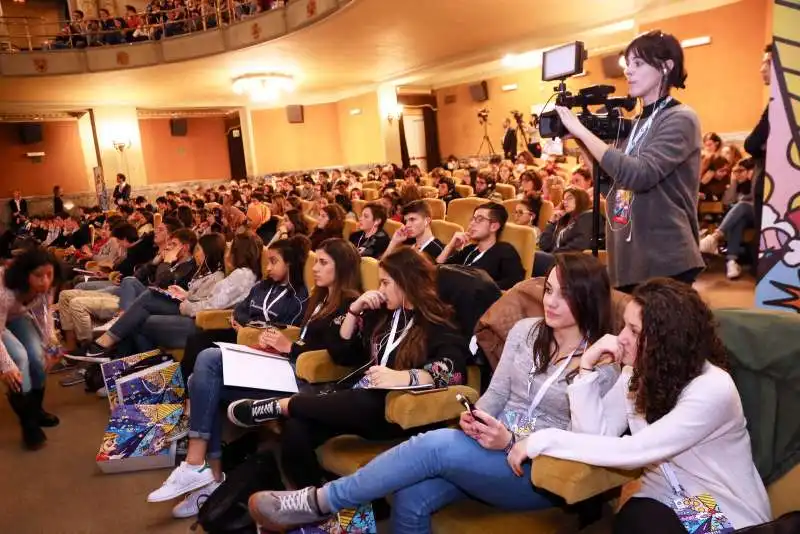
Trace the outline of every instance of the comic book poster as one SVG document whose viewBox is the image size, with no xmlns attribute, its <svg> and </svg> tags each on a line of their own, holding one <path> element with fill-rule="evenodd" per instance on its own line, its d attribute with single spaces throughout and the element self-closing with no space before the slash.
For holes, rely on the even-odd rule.
<svg viewBox="0 0 800 534">
<path fill-rule="evenodd" d="M 108 393 L 108 398 L 110 406 L 112 410 L 120 403 L 118 397 L 116 389 L 116 380 L 126 375 L 135 373 L 149 367 L 172 361 L 172 358 L 168 354 L 163 354 L 158 350 L 154 350 L 146 352 L 117 359 L 101 364 L 101 371 L 103 376 L 104 384 Z"/>
<path fill-rule="evenodd" d="M 175 404 L 182 403 L 185 399 L 186 392 L 179 363 L 175 362 L 167 362 L 115 380 L 119 403 L 128 405 L 149 404 Z"/>
</svg>

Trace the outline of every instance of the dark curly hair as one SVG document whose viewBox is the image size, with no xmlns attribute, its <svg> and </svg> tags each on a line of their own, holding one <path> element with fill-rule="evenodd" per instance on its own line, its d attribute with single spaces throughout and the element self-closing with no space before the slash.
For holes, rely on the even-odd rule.
<svg viewBox="0 0 800 534">
<path fill-rule="evenodd" d="M 53 268 L 53 276 L 52 287 L 55 288 L 59 286 L 62 280 L 62 272 L 58 261 L 52 253 L 43 247 L 32 247 L 13 259 L 5 269 L 3 282 L 5 287 L 13 291 L 18 295 L 26 294 L 30 289 L 30 276 L 31 272 L 45 265 L 51 265 Z"/>
<path fill-rule="evenodd" d="M 641 319 L 642 329 L 639 335 L 637 354 L 630 383 L 630 391 L 635 397 L 636 409 L 651 425 L 673 409 L 683 389 L 695 378 L 700 375 L 706 361 L 727 370 L 727 352 L 717 332 L 717 325 L 711 310 L 691 286 L 667 278 L 656 278 L 637 286 L 632 295 L 633 301 L 641 307 Z"/>
</svg>

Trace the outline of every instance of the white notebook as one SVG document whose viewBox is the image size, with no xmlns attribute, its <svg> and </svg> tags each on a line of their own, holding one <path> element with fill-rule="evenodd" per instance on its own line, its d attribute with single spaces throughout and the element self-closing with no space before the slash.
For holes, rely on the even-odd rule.
<svg viewBox="0 0 800 534">
<path fill-rule="evenodd" d="M 246 346 L 220 342 L 215 344 L 222 349 L 223 369 L 223 381 L 225 386 L 239 387 L 293 393 L 297 393 L 298 389 L 295 372 L 288 359 L 279 355 L 258 350 Z"/>
</svg>

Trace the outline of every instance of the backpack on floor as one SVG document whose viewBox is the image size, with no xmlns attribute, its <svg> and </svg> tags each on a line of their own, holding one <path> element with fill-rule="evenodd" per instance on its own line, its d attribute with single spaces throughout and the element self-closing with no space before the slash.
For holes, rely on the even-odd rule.
<svg viewBox="0 0 800 534">
<path fill-rule="evenodd" d="M 199 524 L 207 534 L 257 534 L 257 528 L 249 513 L 248 500 L 253 493 L 265 490 L 281 490 L 285 489 L 281 479 L 278 465 L 272 452 L 267 451 L 252 455 L 227 475 L 225 480 L 200 507 L 197 521 L 191 530 L 195 530 Z"/>
</svg>

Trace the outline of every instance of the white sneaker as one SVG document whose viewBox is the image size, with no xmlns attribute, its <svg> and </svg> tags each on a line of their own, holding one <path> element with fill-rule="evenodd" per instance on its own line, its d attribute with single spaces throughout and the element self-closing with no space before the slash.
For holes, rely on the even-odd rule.
<svg viewBox="0 0 800 534">
<path fill-rule="evenodd" d="M 741 276 L 742 272 L 741 267 L 736 260 L 731 259 L 727 261 L 726 266 L 726 274 L 727 278 L 732 280 L 737 278 Z"/>
<path fill-rule="evenodd" d="M 175 506 L 172 510 L 173 517 L 179 519 L 183 519 L 195 516 L 199 513 L 199 510 L 208 498 L 225 480 L 224 473 L 222 482 L 213 482 L 205 486 L 186 495 L 184 499 Z"/>
<path fill-rule="evenodd" d="M 196 466 L 191 466 L 184 461 L 177 467 L 173 471 L 161 487 L 149 494 L 147 500 L 149 502 L 164 502 L 201 488 L 215 481 L 210 467 L 206 464 L 199 471 Z"/>
<path fill-rule="evenodd" d="M 102 387 L 95 392 L 98 397 L 103 398 L 107 398 L 108 396 L 107 388 L 106 387 Z"/>
<path fill-rule="evenodd" d="M 713 234 L 703 237 L 699 242 L 699 249 L 701 253 L 708 254 L 718 254 L 719 245 L 719 241 Z"/>
<path fill-rule="evenodd" d="M 120 316 L 118 315 L 105 323 L 92 329 L 94 333 L 105 333 L 119 320 Z"/>
</svg>

